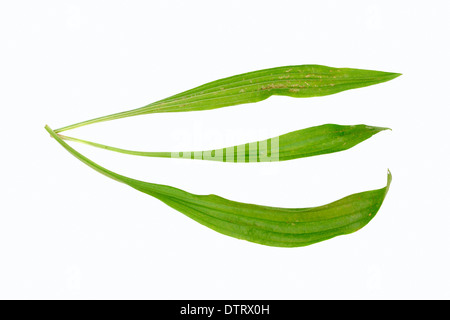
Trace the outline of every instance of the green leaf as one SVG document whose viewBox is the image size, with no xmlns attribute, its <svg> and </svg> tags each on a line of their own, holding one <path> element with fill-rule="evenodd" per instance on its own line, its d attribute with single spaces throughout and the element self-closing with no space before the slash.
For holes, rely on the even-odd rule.
<svg viewBox="0 0 450 320">
<path fill-rule="evenodd" d="M 167 112 L 179 112 L 207 110 L 248 103 L 252 103 L 264 100 L 273 95 L 277 95 L 303 98 L 329 95 L 351 89 L 364 87 L 388 81 L 398 77 L 400 73 L 394 73 L 360 69 L 340 68 L 335 68 L 317 65 L 300 65 L 298 66 L 287 66 L 261 70 L 242 74 L 214 81 L 150 104 L 140 108 L 101 117 L 64 127 L 54 131 L 60 132 L 90 124 L 144 114 Z"/>
<path fill-rule="evenodd" d="M 392 179 L 391 173 L 388 171 L 388 181 L 386 187 L 377 190 L 367 191 L 351 195 L 326 205 L 317 207 L 295 209 L 264 206 L 237 202 L 228 200 L 215 195 L 196 195 L 173 187 L 145 182 L 120 175 L 102 167 L 76 151 L 60 138 L 56 133 L 46 126 L 46 130 L 70 153 L 84 163 L 102 174 L 158 199 L 201 224 L 225 235 L 269 246 L 284 247 L 297 247 L 309 245 L 341 235 L 347 234 L 357 231 L 369 223 L 377 213 L 383 202 Z"/>
<path fill-rule="evenodd" d="M 205 151 L 171 152 L 150 152 L 134 151 L 117 148 L 85 140 L 59 135 L 64 140 L 79 142 L 100 148 L 126 154 L 150 157 L 181 158 L 186 159 L 194 159 L 241 163 L 268 162 L 284 161 L 342 151 L 350 148 L 369 138 L 373 135 L 388 128 L 368 126 L 366 125 L 347 125 L 325 124 L 288 133 L 283 135 L 268 139 L 225 148 Z"/>
</svg>

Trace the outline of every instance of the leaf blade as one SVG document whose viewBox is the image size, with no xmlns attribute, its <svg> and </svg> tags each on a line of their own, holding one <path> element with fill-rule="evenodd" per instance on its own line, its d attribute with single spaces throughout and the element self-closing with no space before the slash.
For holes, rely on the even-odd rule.
<svg viewBox="0 0 450 320">
<path fill-rule="evenodd" d="M 348 68 L 335 68 L 318 65 L 300 65 L 296 66 L 288 66 L 259 70 L 216 80 L 136 109 L 96 118 L 54 130 L 58 133 L 90 124 L 146 114 L 166 112 L 180 112 L 209 110 L 242 104 L 259 102 L 268 98 L 273 95 L 277 95 L 303 98 L 323 96 L 333 94 L 352 89 L 360 88 L 388 81 L 401 75 L 397 73 Z"/>
<path fill-rule="evenodd" d="M 347 150 L 368 139 L 374 135 L 390 128 L 368 126 L 366 125 L 347 125 L 325 124 L 295 131 L 264 140 L 252 142 L 224 148 L 203 151 L 151 152 L 127 150 L 76 138 L 60 135 L 59 136 L 64 140 L 82 143 L 99 148 L 120 153 L 137 156 L 170 158 L 204 160 L 224 162 L 242 163 L 263 162 L 273 162 L 284 161 L 332 153 Z"/>
</svg>

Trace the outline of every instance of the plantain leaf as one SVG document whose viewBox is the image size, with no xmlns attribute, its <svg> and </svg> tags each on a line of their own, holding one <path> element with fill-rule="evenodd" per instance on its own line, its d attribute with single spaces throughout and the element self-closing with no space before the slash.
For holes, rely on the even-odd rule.
<svg viewBox="0 0 450 320">
<path fill-rule="evenodd" d="M 84 156 L 72 148 L 46 125 L 46 130 L 70 153 L 84 163 L 102 174 L 158 199 L 166 204 L 205 226 L 225 235 L 269 246 L 284 247 L 295 247 L 306 246 L 338 236 L 355 232 L 369 223 L 377 213 L 388 191 L 392 178 L 389 171 L 387 186 L 378 190 L 367 191 L 351 195 L 326 205 L 316 207 L 295 209 L 264 206 L 231 201 L 215 195 L 197 195 L 169 186 L 140 181 L 120 175 L 102 167 Z"/>
<path fill-rule="evenodd" d="M 153 113 L 170 112 L 200 111 L 261 101 L 266 99 L 273 95 L 277 95 L 303 98 L 329 95 L 351 89 L 364 87 L 388 81 L 398 77 L 400 73 L 394 73 L 360 69 L 342 68 L 335 68 L 317 65 L 301 65 L 297 66 L 289 66 L 266 69 L 242 74 L 214 81 L 150 104 L 140 108 L 101 117 L 71 125 L 55 130 L 56 133 L 90 124 L 133 116 Z"/>
<path fill-rule="evenodd" d="M 85 140 L 59 135 L 64 140 L 79 142 L 100 148 L 126 154 L 151 157 L 194 159 L 241 163 L 286 161 L 287 160 L 295 159 L 342 151 L 350 148 L 369 138 L 373 135 L 388 128 L 368 126 L 366 125 L 346 125 L 326 124 L 296 131 L 272 138 L 260 141 L 219 149 L 204 151 L 172 152 L 150 152 L 134 151 L 117 148 Z"/>
</svg>

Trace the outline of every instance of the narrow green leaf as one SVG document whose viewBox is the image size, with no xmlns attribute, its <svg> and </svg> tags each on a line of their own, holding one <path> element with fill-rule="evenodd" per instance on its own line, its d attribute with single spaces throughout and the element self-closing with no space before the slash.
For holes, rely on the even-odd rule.
<svg viewBox="0 0 450 320">
<path fill-rule="evenodd" d="M 377 190 L 367 191 L 351 195 L 326 205 L 317 207 L 296 209 L 271 207 L 237 202 L 228 200 L 215 195 L 196 195 L 173 187 L 140 181 L 123 176 L 106 169 L 87 158 L 72 148 L 46 125 L 46 130 L 70 153 L 84 163 L 102 174 L 156 198 L 203 225 L 223 234 L 233 237 L 269 246 L 284 247 L 297 247 L 309 245 L 341 235 L 352 233 L 360 229 L 369 223 L 377 213 L 383 202 L 392 179 L 391 173 L 389 171 L 387 186 Z"/>
<path fill-rule="evenodd" d="M 375 134 L 388 128 L 368 126 L 366 125 L 346 125 L 326 124 L 295 131 L 273 138 L 224 148 L 205 151 L 171 152 L 151 152 L 133 151 L 109 146 L 76 138 L 59 135 L 63 140 L 78 142 L 100 148 L 125 154 L 150 157 L 193 159 L 241 163 L 266 162 L 272 162 L 283 161 L 331 153 L 346 150 L 356 145 L 369 138 Z"/>
<path fill-rule="evenodd" d="M 400 73 L 394 73 L 360 69 L 338 68 L 316 65 L 301 65 L 297 66 L 289 66 L 266 69 L 242 74 L 214 81 L 150 104 L 140 108 L 101 117 L 64 127 L 54 131 L 60 132 L 90 124 L 144 114 L 167 112 L 179 112 L 207 110 L 248 103 L 252 103 L 264 100 L 273 95 L 277 95 L 303 98 L 329 95 L 351 89 L 364 87 L 388 81 L 398 77 Z"/>
</svg>

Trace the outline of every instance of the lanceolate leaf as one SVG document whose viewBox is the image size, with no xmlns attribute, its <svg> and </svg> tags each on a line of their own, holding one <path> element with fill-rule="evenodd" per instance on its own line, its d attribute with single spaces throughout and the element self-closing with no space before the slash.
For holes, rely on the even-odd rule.
<svg viewBox="0 0 450 320">
<path fill-rule="evenodd" d="M 174 158 L 194 159 L 241 163 L 266 162 L 272 162 L 289 160 L 341 151 L 346 150 L 369 138 L 373 135 L 388 128 L 360 125 L 347 125 L 326 124 L 296 131 L 265 140 L 219 149 L 204 151 L 174 152 L 146 152 L 126 150 L 84 140 L 60 135 L 61 139 L 84 143 L 96 147 L 127 154 L 140 156 Z"/>
<path fill-rule="evenodd" d="M 102 174 L 156 198 L 196 221 L 220 233 L 237 238 L 265 245 L 281 247 L 296 247 L 309 245 L 341 235 L 357 231 L 371 221 L 378 211 L 387 193 L 392 178 L 389 171 L 387 186 L 377 190 L 367 191 L 351 195 L 326 205 L 318 207 L 298 209 L 280 208 L 242 203 L 228 200 L 215 195 L 196 195 L 173 187 L 140 181 L 120 175 L 104 168 L 85 157 L 72 148 L 46 125 L 46 130 L 70 153 L 84 163 Z"/>
<path fill-rule="evenodd" d="M 214 81 L 150 104 L 140 108 L 97 118 L 64 127 L 54 131 L 59 132 L 99 122 L 152 113 L 196 111 L 213 109 L 230 106 L 261 101 L 273 95 L 278 95 L 303 98 L 330 95 L 346 90 L 364 87 L 384 82 L 398 77 L 400 73 L 394 73 L 359 69 L 341 68 L 335 68 L 317 65 L 300 65 L 298 66 L 287 66 L 261 70 L 242 74 Z"/>
</svg>

